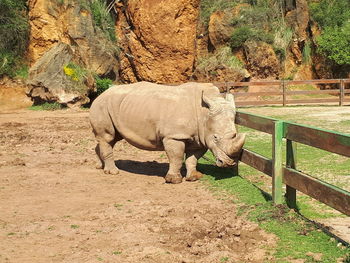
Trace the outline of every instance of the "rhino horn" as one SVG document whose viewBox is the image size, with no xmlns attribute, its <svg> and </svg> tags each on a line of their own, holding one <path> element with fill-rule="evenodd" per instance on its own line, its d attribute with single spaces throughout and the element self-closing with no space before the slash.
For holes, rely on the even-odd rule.
<svg viewBox="0 0 350 263">
<path fill-rule="evenodd" d="M 227 153 L 230 157 L 230 155 L 235 155 L 240 152 L 244 144 L 245 140 L 245 134 L 239 134 L 233 139 L 232 144 L 227 147 Z"/>
<path fill-rule="evenodd" d="M 230 104 L 235 112 L 236 110 L 236 108 L 233 94 L 231 93 L 227 93 L 226 96 L 226 101 L 230 102 Z"/>
</svg>

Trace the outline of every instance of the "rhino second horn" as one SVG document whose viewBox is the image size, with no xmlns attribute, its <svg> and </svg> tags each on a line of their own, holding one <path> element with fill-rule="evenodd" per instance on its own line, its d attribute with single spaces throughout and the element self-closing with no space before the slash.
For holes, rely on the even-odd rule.
<svg viewBox="0 0 350 263">
<path fill-rule="evenodd" d="M 230 102 L 230 104 L 232 107 L 235 112 L 236 110 L 236 108 L 233 94 L 229 93 L 226 93 L 226 101 Z"/>
</svg>

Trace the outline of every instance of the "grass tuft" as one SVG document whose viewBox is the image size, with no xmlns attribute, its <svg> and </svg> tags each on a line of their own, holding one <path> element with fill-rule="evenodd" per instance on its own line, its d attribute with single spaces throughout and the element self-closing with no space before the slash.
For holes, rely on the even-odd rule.
<svg viewBox="0 0 350 263">
<path fill-rule="evenodd" d="M 29 107 L 30 110 L 37 111 L 50 111 L 59 110 L 64 108 L 64 106 L 56 102 L 51 103 L 47 102 L 44 103 L 39 105 L 34 105 Z"/>
</svg>

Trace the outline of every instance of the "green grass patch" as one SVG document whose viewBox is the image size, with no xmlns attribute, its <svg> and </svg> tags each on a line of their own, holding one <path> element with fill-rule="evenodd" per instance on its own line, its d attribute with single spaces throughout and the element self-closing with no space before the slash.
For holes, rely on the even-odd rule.
<svg viewBox="0 0 350 263">
<path fill-rule="evenodd" d="M 315 227 L 315 225 L 304 220 L 302 216 L 289 209 L 284 205 L 276 207 L 272 203 L 270 194 L 260 189 L 245 178 L 246 174 L 252 172 L 252 168 L 245 166 L 240 166 L 239 175 L 235 175 L 231 169 L 225 169 L 216 167 L 209 161 L 201 159 L 199 165 L 199 170 L 205 174 L 203 181 L 212 189 L 230 195 L 233 201 L 237 205 L 239 214 L 244 215 L 250 220 L 258 223 L 261 228 L 276 235 L 278 240 L 274 255 L 276 262 L 290 262 L 291 259 L 305 259 L 305 262 L 314 262 L 312 257 L 305 255 L 309 252 L 322 254 L 322 262 L 333 263 L 339 258 L 346 258 L 350 253 L 350 248 L 344 249 L 337 247 L 337 242 L 332 239 L 326 234 Z M 213 156 L 207 152 L 206 159 L 212 160 Z"/>
<path fill-rule="evenodd" d="M 64 108 L 64 106 L 56 102 L 51 103 L 47 102 L 44 103 L 39 105 L 34 105 L 29 107 L 30 110 L 37 111 L 50 111 L 59 110 Z"/>
</svg>

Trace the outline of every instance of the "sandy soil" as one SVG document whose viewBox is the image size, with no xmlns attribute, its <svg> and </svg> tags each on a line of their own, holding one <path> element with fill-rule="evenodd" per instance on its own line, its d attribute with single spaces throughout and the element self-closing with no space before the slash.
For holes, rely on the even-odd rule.
<svg viewBox="0 0 350 263">
<path fill-rule="evenodd" d="M 165 184 L 163 177 L 167 169 L 167 160 L 163 152 L 145 152 L 132 147 L 122 142 L 115 150 L 121 172 L 118 176 L 105 175 L 102 171 L 95 169 L 94 140 L 88 121 L 88 112 L 66 110 L 51 112 L 37 112 L 26 110 L 19 110 L 9 113 L 0 113 L 0 262 L 134 262 L 256 262 L 273 261 L 267 248 L 273 248 L 275 241 L 274 236 L 267 234 L 252 223 L 245 221 L 236 215 L 235 206 L 228 200 L 219 200 L 210 193 L 201 182 L 187 182 L 177 185 Z"/>
</svg>

